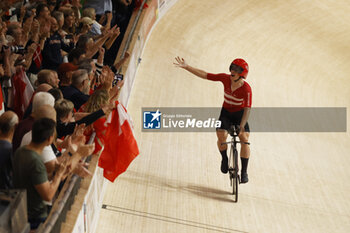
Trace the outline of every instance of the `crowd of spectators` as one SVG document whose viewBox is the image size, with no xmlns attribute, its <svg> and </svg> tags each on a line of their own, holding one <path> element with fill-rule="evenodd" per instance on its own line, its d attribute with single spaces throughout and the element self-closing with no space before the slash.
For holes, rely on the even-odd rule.
<svg viewBox="0 0 350 233">
<path fill-rule="evenodd" d="M 0 2 L 0 126 L 0 189 L 25 189 L 27 193 L 28 217 L 32 230 L 36 229 L 47 217 L 60 185 L 68 175 L 74 173 L 82 177 L 91 175 L 82 159 L 90 154 L 99 152 L 103 148 L 106 117 L 114 108 L 124 81 L 117 79 L 119 69 L 129 56 L 127 52 L 122 60 L 116 61 L 116 56 L 133 10 L 140 1 L 133 0 L 25 0 L 9 0 Z M 85 144 L 94 130 L 97 135 L 93 144 Z"/>
</svg>

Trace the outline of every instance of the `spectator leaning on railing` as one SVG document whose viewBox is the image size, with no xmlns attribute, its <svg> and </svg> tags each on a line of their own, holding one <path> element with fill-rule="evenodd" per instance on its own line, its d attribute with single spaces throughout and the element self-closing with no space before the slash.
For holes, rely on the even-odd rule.
<svg viewBox="0 0 350 233">
<path fill-rule="evenodd" d="M 15 188 L 26 189 L 27 193 L 27 199 L 28 219 L 31 225 L 31 229 L 36 229 L 41 222 L 44 222 L 47 216 L 47 205 L 42 201 L 51 201 L 60 183 L 68 173 L 69 169 L 63 164 L 59 164 L 52 182 L 49 182 L 46 169 L 44 164 L 40 158 L 40 155 L 45 147 L 51 145 L 54 139 L 55 123 L 52 119 L 42 118 L 43 119 L 36 120 L 33 125 L 32 136 L 32 140 L 29 145 L 19 148 L 14 155 L 14 184 Z"/>
<path fill-rule="evenodd" d="M 43 149 L 41 154 L 39 154 L 40 158 L 44 164 L 46 168 L 48 176 L 48 179 L 51 180 L 51 178 L 55 169 L 56 163 L 55 164 L 56 157 L 50 145 L 49 145 L 44 148 Z M 35 120 L 38 120 L 42 118 L 48 118 L 54 120 L 56 123 L 56 112 L 54 108 L 52 106 L 48 105 L 44 105 L 39 108 L 39 112 L 40 113 L 35 116 Z M 32 130 L 28 131 L 23 137 L 21 141 L 21 147 L 29 144 L 32 138 Z"/>
</svg>

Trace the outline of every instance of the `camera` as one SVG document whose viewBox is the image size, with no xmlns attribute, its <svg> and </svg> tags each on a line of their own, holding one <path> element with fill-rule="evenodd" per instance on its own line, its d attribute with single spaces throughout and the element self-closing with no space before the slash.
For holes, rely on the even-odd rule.
<svg viewBox="0 0 350 233">
<path fill-rule="evenodd" d="M 6 49 L 10 48 L 10 51 L 13 53 L 23 55 L 26 53 L 26 49 L 22 46 L 9 46 L 3 45 L 1 53 L 2 51 L 3 53 L 4 49 Z"/>
<path fill-rule="evenodd" d="M 123 74 L 115 74 L 114 79 L 112 83 L 113 88 L 115 86 L 116 86 L 119 81 L 123 80 Z"/>
<path fill-rule="evenodd" d="M 69 40 L 72 39 L 73 39 L 73 35 L 71 34 L 67 34 L 65 37 L 65 39 Z"/>
</svg>

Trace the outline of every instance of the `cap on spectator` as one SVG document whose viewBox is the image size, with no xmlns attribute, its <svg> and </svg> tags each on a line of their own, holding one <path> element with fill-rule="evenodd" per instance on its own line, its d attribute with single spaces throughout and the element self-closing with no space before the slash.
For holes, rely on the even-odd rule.
<svg viewBox="0 0 350 233">
<path fill-rule="evenodd" d="M 83 17 L 81 20 L 81 23 L 84 25 L 92 25 L 93 24 L 93 20 L 91 18 L 87 17 Z"/>
<path fill-rule="evenodd" d="M 68 72 L 77 70 L 78 68 L 79 67 L 71 63 L 62 63 L 58 68 L 57 72 L 59 77 L 63 76 L 64 74 Z"/>
</svg>

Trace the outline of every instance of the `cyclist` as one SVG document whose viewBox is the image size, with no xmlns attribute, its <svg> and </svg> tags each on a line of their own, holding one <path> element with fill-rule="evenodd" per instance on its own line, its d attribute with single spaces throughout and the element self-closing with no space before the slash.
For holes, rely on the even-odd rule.
<svg viewBox="0 0 350 233">
<path fill-rule="evenodd" d="M 232 125 L 239 125 L 240 129 L 239 138 L 241 142 L 248 142 L 249 134 L 250 131 L 248 121 L 251 106 L 252 94 L 251 87 L 245 80 L 247 76 L 249 68 L 247 63 L 242 59 L 239 58 L 234 60 L 229 67 L 230 75 L 222 73 L 218 74 L 212 74 L 191 66 L 187 64 L 183 58 L 177 57 L 176 56 L 174 64 L 178 67 L 182 68 L 203 79 L 207 79 L 213 81 L 219 81 L 223 83 L 224 87 L 224 100 L 219 119 L 221 122 L 221 126 L 216 130 L 217 138 L 218 138 L 217 145 L 222 157 L 221 166 L 221 170 L 224 174 L 228 172 L 228 168 L 227 145 L 222 143 L 226 142 L 228 135 L 228 131 Z M 248 144 L 241 143 L 241 154 L 240 152 L 242 166 L 241 173 L 241 183 L 247 183 L 248 179 L 247 168 L 250 155 L 250 149 Z"/>
</svg>

